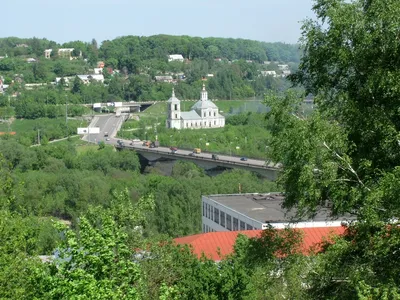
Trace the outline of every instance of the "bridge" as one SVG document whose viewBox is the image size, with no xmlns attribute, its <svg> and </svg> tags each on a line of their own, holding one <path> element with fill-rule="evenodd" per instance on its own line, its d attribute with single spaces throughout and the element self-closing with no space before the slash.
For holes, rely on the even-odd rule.
<svg viewBox="0 0 400 300">
<path fill-rule="evenodd" d="M 281 167 L 280 164 L 267 163 L 263 160 L 249 158 L 246 160 L 241 160 L 241 157 L 218 154 L 218 159 L 212 159 L 212 153 L 205 152 L 198 154 L 193 154 L 191 150 L 183 149 L 178 149 L 175 154 L 167 147 L 150 148 L 142 145 L 142 142 L 138 143 L 133 143 L 129 140 L 120 139 L 125 143 L 122 147 L 118 142 L 119 139 L 115 137 L 125 119 L 126 115 L 118 116 L 110 114 L 108 115 L 98 115 L 93 118 L 90 127 L 99 127 L 101 131 L 97 134 L 84 135 L 82 139 L 93 143 L 97 143 L 101 141 L 114 146 L 118 149 L 125 149 L 134 150 L 143 157 L 152 162 L 162 159 L 171 160 L 180 160 L 192 162 L 207 170 L 219 167 L 228 168 L 236 168 L 255 172 L 273 181 L 277 179 L 278 173 Z M 108 137 L 105 137 L 106 133 Z"/>
<path fill-rule="evenodd" d="M 218 154 L 218 159 L 212 159 L 212 153 L 206 153 L 194 154 L 191 150 L 179 149 L 175 152 L 172 152 L 169 148 L 165 147 L 149 148 L 139 143 L 135 143 L 129 144 L 129 141 L 124 141 L 124 145 L 119 145 L 118 143 L 114 146 L 118 149 L 127 149 L 134 150 L 145 158 L 150 161 L 156 161 L 161 159 L 189 161 L 194 163 L 205 169 L 212 169 L 217 167 L 242 169 L 255 172 L 272 181 L 276 181 L 280 168 L 279 164 L 267 163 L 263 160 L 252 159 L 242 160 L 240 157 L 223 155 Z"/>
</svg>

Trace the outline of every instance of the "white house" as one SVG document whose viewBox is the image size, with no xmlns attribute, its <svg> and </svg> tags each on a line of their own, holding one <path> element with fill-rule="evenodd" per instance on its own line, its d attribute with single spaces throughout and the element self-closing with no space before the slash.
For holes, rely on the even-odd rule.
<svg viewBox="0 0 400 300">
<path fill-rule="evenodd" d="M 261 71 L 261 75 L 264 76 L 270 76 L 275 77 L 277 76 L 276 71 Z"/>
<path fill-rule="evenodd" d="M 86 84 L 90 83 L 91 80 L 97 81 L 103 83 L 104 83 L 104 75 L 100 74 L 93 74 L 91 75 L 77 75 L 78 78 L 81 79 L 84 84 Z"/>
<path fill-rule="evenodd" d="M 286 64 L 278 64 L 278 68 L 281 70 L 289 70 L 289 66 Z"/>
<path fill-rule="evenodd" d="M 169 83 L 173 82 L 173 77 L 169 75 L 164 75 L 162 76 L 155 76 L 155 80 L 158 82 L 164 82 Z"/>
<path fill-rule="evenodd" d="M 187 129 L 214 128 L 225 127 L 225 117 L 219 114 L 219 109 L 213 102 L 208 99 L 208 94 L 205 88 L 204 83 L 201 93 L 200 100 L 195 103 L 192 107 L 190 111 L 186 112 L 181 112 L 180 105 L 180 100 L 176 97 L 173 89 L 171 98 L 167 102 L 168 115 L 166 123 L 166 128 Z"/>
<path fill-rule="evenodd" d="M 174 61 L 176 61 L 183 62 L 184 60 L 183 56 L 180 54 L 171 54 L 173 55 L 169 55 L 168 60 L 169 62 Z"/>
</svg>

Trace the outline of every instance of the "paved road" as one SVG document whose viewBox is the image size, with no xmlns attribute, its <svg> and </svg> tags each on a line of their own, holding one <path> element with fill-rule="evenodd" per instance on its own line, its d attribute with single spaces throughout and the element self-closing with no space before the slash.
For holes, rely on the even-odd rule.
<svg viewBox="0 0 400 300">
<path fill-rule="evenodd" d="M 113 114 L 108 115 L 99 115 L 94 117 L 89 127 L 100 127 L 100 134 L 95 134 L 85 135 L 82 139 L 93 143 L 97 143 L 101 141 L 106 141 L 107 137 L 104 136 L 107 131 L 110 141 L 114 137 L 122 124 L 124 120 L 124 116 L 117 117 Z M 116 139 L 115 142 L 116 144 Z"/>
<path fill-rule="evenodd" d="M 261 167 L 274 167 L 273 162 L 266 166 L 266 162 L 264 160 L 260 160 L 248 158 L 246 161 L 241 160 L 241 157 L 234 156 L 222 155 L 218 154 L 218 160 L 222 161 L 231 162 L 238 163 L 236 164 L 251 165 Z M 149 151 L 153 150 L 158 152 L 167 153 L 171 153 L 171 149 L 167 147 L 149 148 L 141 144 L 143 143 L 134 143 L 130 144 L 130 141 L 124 140 L 125 147 L 136 149 L 148 149 Z M 194 154 L 195 157 L 212 159 L 212 153 L 203 152 L 199 154 Z M 193 150 L 178 149 L 176 154 L 181 155 L 187 155 L 191 154 Z M 277 167 L 279 166 L 274 166 Z"/>
</svg>

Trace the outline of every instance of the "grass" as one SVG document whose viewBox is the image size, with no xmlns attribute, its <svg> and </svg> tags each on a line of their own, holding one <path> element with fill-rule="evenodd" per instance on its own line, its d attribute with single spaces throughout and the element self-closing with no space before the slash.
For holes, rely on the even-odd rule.
<svg viewBox="0 0 400 300">
<path fill-rule="evenodd" d="M 83 154 L 89 151 L 97 151 L 99 147 L 98 145 L 92 144 L 80 144 L 82 145 L 77 145 L 76 148 L 78 154 Z"/>
<path fill-rule="evenodd" d="M 10 125 L 6 123 L 0 123 L 0 131 L 14 131 L 18 133 L 23 133 L 42 128 L 46 127 L 50 127 L 57 124 L 58 126 L 60 119 L 64 120 L 64 118 L 53 119 L 45 118 L 40 118 L 38 119 L 15 119 Z M 87 122 L 85 121 L 69 120 L 68 123 L 70 124 L 69 126 L 73 127 L 78 125 L 83 127 L 87 126 Z"/>
</svg>

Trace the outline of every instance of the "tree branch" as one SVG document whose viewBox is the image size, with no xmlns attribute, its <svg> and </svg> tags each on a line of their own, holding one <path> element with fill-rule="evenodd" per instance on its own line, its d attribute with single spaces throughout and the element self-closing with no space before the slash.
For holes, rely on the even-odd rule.
<svg viewBox="0 0 400 300">
<path fill-rule="evenodd" d="M 330 151 L 339 159 L 343 162 L 344 162 L 347 167 L 347 171 L 348 169 L 357 179 L 357 181 L 358 183 L 369 191 L 372 191 L 367 187 L 365 185 L 359 177 L 357 173 L 349 163 L 341 156 L 335 151 L 332 150 L 326 143 L 327 142 L 323 142 L 323 145 Z"/>
</svg>

